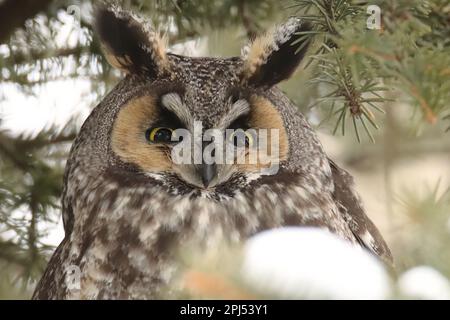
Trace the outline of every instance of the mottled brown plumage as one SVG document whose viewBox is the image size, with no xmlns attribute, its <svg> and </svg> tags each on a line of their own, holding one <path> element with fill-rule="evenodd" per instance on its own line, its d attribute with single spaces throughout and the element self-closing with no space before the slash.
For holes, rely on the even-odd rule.
<svg viewBox="0 0 450 320">
<path fill-rule="evenodd" d="M 296 53 L 291 44 L 298 37 L 297 32 L 309 28 L 295 18 L 244 49 L 241 57 L 227 58 L 190 58 L 167 53 L 161 46 L 161 40 L 142 22 L 120 9 L 98 8 L 96 18 L 96 28 L 112 64 L 128 74 L 95 109 L 84 124 L 72 147 L 65 171 L 62 205 L 65 237 L 53 256 L 34 294 L 34 299 L 67 299 L 71 298 L 114 299 L 159 298 L 162 294 L 176 293 L 176 288 L 169 286 L 178 268 L 174 255 L 186 244 L 199 248 L 213 248 L 219 244 L 240 242 L 260 231 L 283 226 L 302 225 L 322 227 L 353 243 L 359 243 L 386 261 L 391 262 L 390 252 L 376 228 L 368 218 L 354 189 L 351 176 L 328 159 L 316 135 L 298 109 L 275 85 L 288 77 L 298 65 L 306 50 Z M 171 162 L 169 145 L 148 143 L 145 139 L 145 128 L 155 126 L 169 126 L 175 122 L 190 131 L 194 121 L 202 121 L 204 128 L 225 128 L 235 121 L 248 127 L 280 129 L 280 170 L 273 175 L 261 174 L 258 166 L 216 165 L 215 174 L 204 186 L 200 176 L 201 165 L 179 165 Z M 74 266 L 81 271 L 80 289 L 67 287 L 67 270 Z"/>
</svg>

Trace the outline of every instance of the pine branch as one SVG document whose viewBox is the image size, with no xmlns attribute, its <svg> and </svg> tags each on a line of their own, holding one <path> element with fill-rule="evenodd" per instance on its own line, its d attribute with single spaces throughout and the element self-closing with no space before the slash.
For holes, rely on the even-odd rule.
<svg viewBox="0 0 450 320">
<path fill-rule="evenodd" d="M 240 0 L 238 4 L 238 14 L 246 31 L 247 37 L 247 38 L 251 40 L 255 38 L 258 34 L 258 31 L 256 27 L 254 22 L 251 17 L 248 13 L 248 9 L 246 5 L 245 0 Z"/>
<path fill-rule="evenodd" d="M 4 242 L 0 241 L 0 260 L 2 260 L 8 263 L 10 263 L 18 265 L 24 268 L 26 268 L 29 264 L 29 260 L 24 257 L 23 256 L 22 248 L 16 244 L 15 244 L 11 242 Z"/>
<path fill-rule="evenodd" d="M 0 43 L 5 43 L 15 29 L 23 26 L 26 20 L 34 16 L 39 12 L 46 9 L 53 0 L 4 0 L 0 5 Z"/>
<path fill-rule="evenodd" d="M 30 165 L 27 161 L 24 160 L 20 155 L 15 152 L 12 141 L 4 136 L 0 134 L 0 154 L 9 159 L 14 165 L 14 166 L 23 171 L 27 171 L 29 169 Z"/>
<path fill-rule="evenodd" d="M 38 259 L 38 251 L 37 247 L 38 235 L 37 227 L 38 215 L 38 208 L 39 204 L 37 196 L 35 192 L 31 192 L 29 205 L 31 216 L 27 232 L 27 241 L 29 262 L 28 269 L 34 266 Z"/>
<path fill-rule="evenodd" d="M 84 53 L 93 54 L 93 52 L 98 50 L 93 50 L 92 46 L 81 45 L 71 48 L 59 48 L 55 50 L 40 50 L 34 49 L 29 52 L 25 53 L 16 53 L 3 61 L 3 65 L 17 65 L 27 63 L 35 63 L 36 60 L 49 59 L 62 58 L 71 56 L 80 57 Z"/>
<path fill-rule="evenodd" d="M 351 117 L 357 140 L 361 142 L 357 121 L 361 123 L 366 133 L 373 142 L 374 140 L 366 121 L 374 128 L 378 130 L 373 113 L 368 110 L 374 106 L 374 101 L 364 97 L 369 93 L 375 95 L 386 88 L 377 89 L 375 79 L 371 79 L 363 70 L 357 69 L 356 65 L 351 65 L 344 53 L 339 47 L 338 43 L 341 36 L 338 27 L 338 23 L 343 23 L 363 11 L 361 7 L 350 4 L 346 1 L 332 1 L 318 0 L 316 1 L 296 1 L 297 15 L 301 18 L 307 20 L 314 25 L 313 31 L 300 33 L 301 37 L 298 42 L 304 37 L 320 37 L 321 45 L 311 57 L 312 61 L 316 61 L 316 74 L 310 82 L 320 84 L 325 83 L 331 86 L 331 91 L 318 100 L 318 104 L 331 101 L 334 109 L 338 105 L 338 120 L 335 126 L 334 133 L 340 128 L 343 134 L 345 133 L 345 121 L 347 117 Z"/>
<path fill-rule="evenodd" d="M 54 136 L 48 133 L 42 133 L 35 138 L 34 139 L 12 138 L 4 134 L 0 133 L 0 154 L 7 159 L 8 159 L 19 169 L 26 172 L 34 168 L 34 163 L 30 161 L 30 157 L 24 156 L 34 150 L 38 150 L 46 146 L 63 143 L 66 143 L 74 140 L 76 136 L 75 132 L 69 134 L 64 133 Z"/>
<path fill-rule="evenodd" d="M 420 20 L 429 17 L 430 11 L 418 1 L 400 1 L 395 3 L 388 1 L 377 2 L 384 10 L 383 20 L 384 28 L 380 31 L 366 29 L 365 22 L 367 18 L 364 4 L 354 4 L 350 1 L 327 1 L 323 0 L 307 1 L 297 0 L 294 7 L 299 17 L 312 23 L 314 27 L 313 31 L 302 33 L 298 42 L 306 37 L 314 37 L 319 44 L 311 56 L 309 65 L 313 65 L 315 72 L 309 83 L 330 89 L 310 107 L 321 106 L 330 108 L 337 117 L 334 133 L 340 129 L 345 134 L 346 118 L 350 117 L 357 139 L 361 141 L 360 128 L 364 130 L 369 138 L 374 141 L 370 128 L 378 128 L 373 110 L 382 111 L 383 104 L 388 101 L 382 93 L 390 88 L 399 89 L 419 107 L 427 123 L 434 124 L 450 109 L 448 103 L 450 96 L 450 78 L 448 74 L 449 52 L 445 53 L 435 46 L 436 34 L 430 42 L 424 41 L 430 29 Z M 442 29 L 445 38 L 446 27 L 436 26 Z M 435 5 L 434 10 L 441 7 Z"/>
</svg>

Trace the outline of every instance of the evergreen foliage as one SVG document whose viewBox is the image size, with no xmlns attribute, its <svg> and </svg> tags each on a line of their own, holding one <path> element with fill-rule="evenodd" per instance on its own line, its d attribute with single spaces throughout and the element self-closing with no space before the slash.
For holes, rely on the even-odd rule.
<svg viewBox="0 0 450 320">
<path fill-rule="evenodd" d="M 399 162 L 418 156 L 450 155 L 450 4 L 445 0 L 375 0 L 371 1 L 339 0 L 126 0 L 119 3 L 150 17 L 154 25 L 167 35 L 173 48 L 188 41 L 207 40 L 209 52 L 238 55 L 237 48 L 275 23 L 280 22 L 288 16 L 295 15 L 312 24 L 314 30 L 302 33 L 302 37 L 311 37 L 314 42 L 302 71 L 282 87 L 318 129 L 326 133 L 342 134 L 343 161 L 347 167 L 370 170 L 381 164 L 385 176 L 388 210 L 407 221 L 400 227 L 394 227 L 392 248 L 400 271 L 418 264 L 428 264 L 450 276 L 450 257 L 448 253 L 450 194 L 433 189 L 423 196 L 409 190 L 398 195 L 391 189 L 390 178 Z M 17 27 L 0 29 L 0 298 L 29 296 L 33 281 L 39 278 L 53 247 L 44 242 L 48 230 L 60 219 L 59 211 L 63 169 L 70 145 L 79 127 L 77 116 L 66 124 L 52 125 L 32 136 L 4 130 L 2 122 L 6 116 L 3 109 L 11 90 L 19 90 L 24 95 L 38 95 L 41 87 L 51 82 L 70 79 L 84 79 L 90 82 L 92 93 L 84 101 L 93 106 L 122 76 L 110 67 L 102 55 L 98 41 L 93 35 L 90 23 L 91 0 L 34 1 L 34 7 L 25 6 L 23 0 L 4 0 L 0 5 L 2 24 Z M 378 5 L 381 10 L 381 29 L 367 29 L 368 5 Z M 392 203 L 401 203 L 405 211 L 398 213 Z M 358 147 L 353 146 L 355 139 L 361 143 Z M 22 10 L 13 10 L 23 4 Z"/>
</svg>

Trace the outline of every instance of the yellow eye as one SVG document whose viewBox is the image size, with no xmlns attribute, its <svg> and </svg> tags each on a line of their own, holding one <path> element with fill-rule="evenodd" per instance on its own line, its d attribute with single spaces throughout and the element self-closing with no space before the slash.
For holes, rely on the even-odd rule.
<svg viewBox="0 0 450 320">
<path fill-rule="evenodd" d="M 155 128 L 151 128 L 147 129 L 145 135 L 147 140 L 151 142 L 160 143 L 169 143 L 173 141 L 171 141 L 173 130 L 173 129 L 165 127 L 153 127 Z"/>
<path fill-rule="evenodd" d="M 235 145 L 237 147 L 252 147 L 254 143 L 254 136 L 251 132 L 242 130 L 243 129 L 238 129 L 233 132 L 229 137 L 229 141 Z"/>
</svg>

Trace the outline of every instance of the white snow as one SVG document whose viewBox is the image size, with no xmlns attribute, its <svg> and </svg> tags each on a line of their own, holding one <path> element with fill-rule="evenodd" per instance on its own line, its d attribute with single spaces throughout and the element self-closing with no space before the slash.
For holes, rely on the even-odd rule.
<svg viewBox="0 0 450 320">
<path fill-rule="evenodd" d="M 287 299 L 385 299 L 389 298 L 391 292 L 390 279 L 382 263 L 370 253 L 343 240 L 323 229 L 307 227 L 288 227 L 261 232 L 251 239 L 245 244 L 242 272 L 243 277 L 250 287 L 270 296 Z"/>
<path fill-rule="evenodd" d="M 402 295 L 409 298 L 433 300 L 446 300 L 450 299 L 450 282 L 441 273 L 429 266 L 418 266 L 407 271 L 401 275 L 398 281 L 398 289 Z"/>
</svg>

